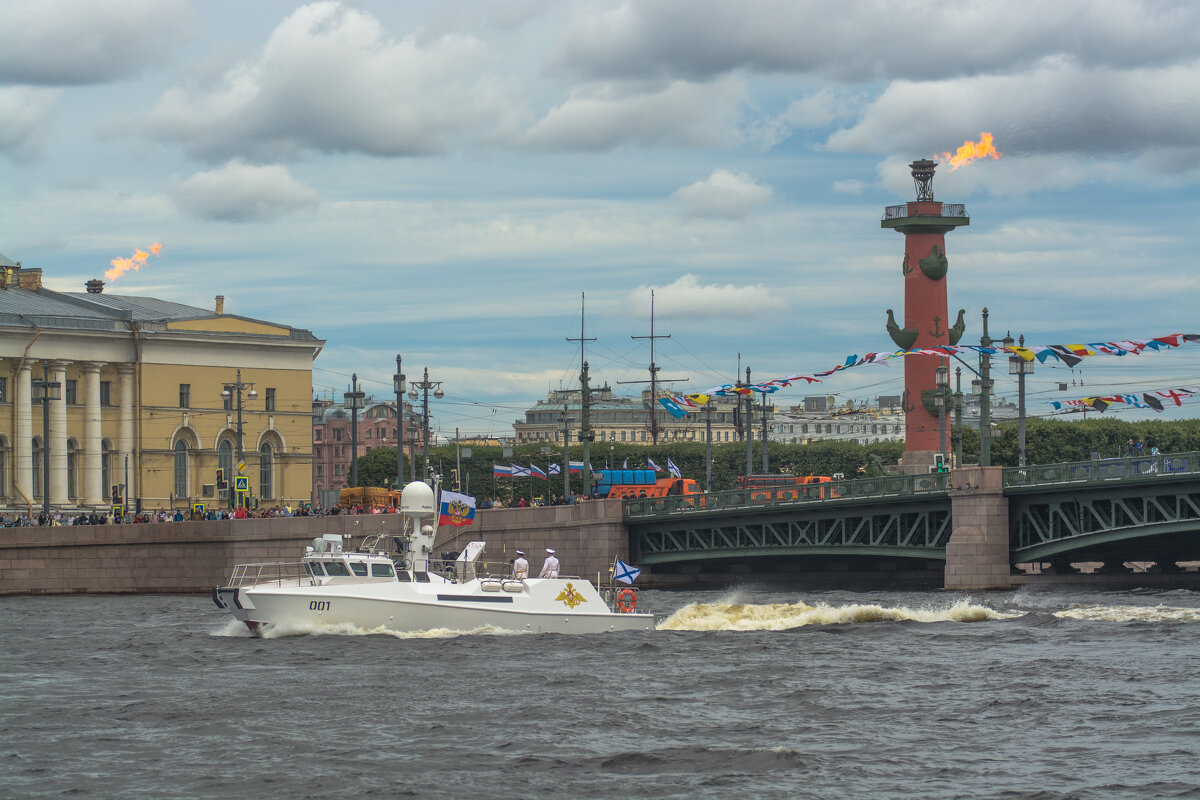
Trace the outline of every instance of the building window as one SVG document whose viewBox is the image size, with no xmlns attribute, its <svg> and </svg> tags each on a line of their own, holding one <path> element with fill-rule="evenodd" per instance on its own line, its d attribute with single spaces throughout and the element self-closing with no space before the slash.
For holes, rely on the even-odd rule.
<svg viewBox="0 0 1200 800">
<path fill-rule="evenodd" d="M 174 455 L 174 489 L 173 493 L 175 498 L 183 498 L 188 496 L 188 477 L 187 473 L 188 463 L 188 447 L 185 441 L 180 440 L 176 442 L 173 449 Z M 183 398 L 183 392 L 185 385 L 181 385 L 181 402 Z"/>
<path fill-rule="evenodd" d="M 322 448 L 319 446 L 314 446 L 313 453 L 314 459 L 318 459 L 322 458 Z"/>
<path fill-rule="evenodd" d="M 179 408 L 190 408 L 190 384 L 179 384 Z"/>
<path fill-rule="evenodd" d="M 112 451 L 111 443 L 107 440 L 103 440 L 101 446 L 101 487 L 103 492 L 111 492 L 112 482 Z"/>
<path fill-rule="evenodd" d="M 40 438 L 34 437 L 32 445 L 32 470 L 33 492 L 34 498 L 41 498 L 43 493 L 43 460 L 42 443 Z"/>
<path fill-rule="evenodd" d="M 107 407 L 112 405 L 112 386 L 111 381 L 100 381 L 100 405 L 103 407 Z"/>
<path fill-rule="evenodd" d="M 228 411 L 233 411 L 233 394 L 231 391 L 229 396 L 222 395 L 223 406 L 223 410 Z"/>
<path fill-rule="evenodd" d="M 77 388 L 78 380 L 71 379 L 65 380 L 65 401 L 67 405 L 78 405 Z"/>
<path fill-rule="evenodd" d="M 372 437 L 372 429 L 368 428 L 365 433 L 365 438 L 367 439 L 371 439 Z"/>
<path fill-rule="evenodd" d="M 260 486 L 259 497 L 262 499 L 269 499 L 273 497 L 272 487 L 273 471 L 273 449 L 270 443 L 264 443 L 260 449 Z"/>
<path fill-rule="evenodd" d="M 231 482 L 233 477 L 233 446 L 230 439 L 226 438 L 221 440 L 218 446 L 218 467 L 222 472 L 223 480 L 227 483 Z"/>
<path fill-rule="evenodd" d="M 314 432 L 314 441 L 322 441 L 322 430 L 317 428 Z"/>
<path fill-rule="evenodd" d="M 265 411 L 272 412 L 276 411 L 276 389 L 271 387 L 265 388 Z"/>
<path fill-rule="evenodd" d="M 78 463 L 78 449 L 75 440 L 68 440 L 67 447 L 67 498 L 78 498 L 78 473 L 77 469 Z"/>
<path fill-rule="evenodd" d="M 316 473 L 317 477 L 323 477 L 323 465 L 319 464 L 316 467 Z"/>
<path fill-rule="evenodd" d="M 7 391 L 7 377 L 0 377 L 0 402 L 8 402 Z"/>
<path fill-rule="evenodd" d="M 335 441 L 342 441 L 343 437 L 343 431 L 340 427 L 334 430 L 334 437 Z"/>
</svg>

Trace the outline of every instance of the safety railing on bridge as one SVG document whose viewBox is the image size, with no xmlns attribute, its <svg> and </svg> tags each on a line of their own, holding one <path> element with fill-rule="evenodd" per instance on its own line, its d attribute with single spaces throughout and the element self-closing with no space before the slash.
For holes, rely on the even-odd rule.
<svg viewBox="0 0 1200 800">
<path fill-rule="evenodd" d="M 763 487 L 691 495 L 650 498 L 631 498 L 624 501 L 624 518 L 651 518 L 689 512 L 701 511 L 705 512 L 770 507 L 782 508 L 830 502 L 888 498 L 902 498 L 928 494 L 943 494 L 948 491 L 951 482 L 949 472 L 912 475 L 900 475 L 791 486 Z"/>
<path fill-rule="evenodd" d="M 1044 465 L 1005 468 L 1003 478 L 1004 488 L 1027 487 L 1061 484 L 1092 484 L 1135 479 L 1143 480 L 1163 476 L 1194 474 L 1200 472 L 1200 451 L 1186 453 L 1099 459 Z"/>
</svg>

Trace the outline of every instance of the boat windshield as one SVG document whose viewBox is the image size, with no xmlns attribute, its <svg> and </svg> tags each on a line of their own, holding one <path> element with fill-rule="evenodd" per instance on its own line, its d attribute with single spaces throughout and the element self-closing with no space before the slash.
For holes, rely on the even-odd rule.
<svg viewBox="0 0 1200 800">
<path fill-rule="evenodd" d="M 381 564 L 377 563 L 371 565 L 371 569 L 372 577 L 379 577 L 390 578 L 394 577 L 394 571 L 391 564 Z"/>
<path fill-rule="evenodd" d="M 323 564 L 328 575 L 336 577 L 339 576 L 349 576 L 350 574 L 344 563 L 337 561 L 330 561 Z"/>
</svg>

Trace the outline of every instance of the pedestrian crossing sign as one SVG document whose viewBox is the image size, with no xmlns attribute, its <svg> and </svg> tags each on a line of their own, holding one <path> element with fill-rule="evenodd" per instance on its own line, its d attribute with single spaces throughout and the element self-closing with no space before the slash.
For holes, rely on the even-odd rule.
<svg viewBox="0 0 1200 800">
<path fill-rule="evenodd" d="M 235 476 L 234 481 L 234 488 L 236 492 L 244 493 L 249 492 L 248 477 L 244 476 Z"/>
</svg>

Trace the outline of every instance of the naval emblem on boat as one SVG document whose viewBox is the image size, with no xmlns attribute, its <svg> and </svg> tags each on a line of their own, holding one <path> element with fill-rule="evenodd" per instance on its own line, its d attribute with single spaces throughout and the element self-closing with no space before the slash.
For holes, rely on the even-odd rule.
<svg viewBox="0 0 1200 800">
<path fill-rule="evenodd" d="M 562 602 L 572 610 L 579 604 L 586 602 L 585 598 L 575 589 L 572 583 L 568 582 L 565 588 L 555 599 Z"/>
</svg>

